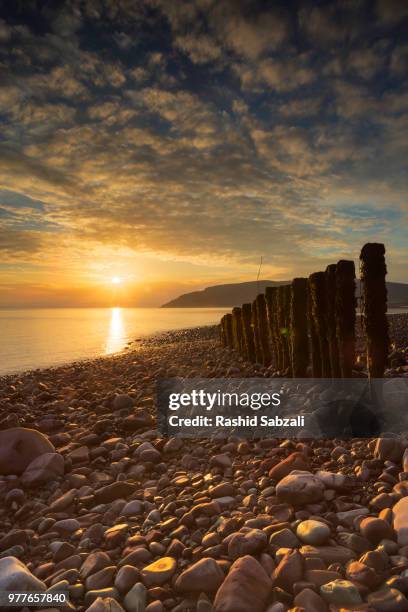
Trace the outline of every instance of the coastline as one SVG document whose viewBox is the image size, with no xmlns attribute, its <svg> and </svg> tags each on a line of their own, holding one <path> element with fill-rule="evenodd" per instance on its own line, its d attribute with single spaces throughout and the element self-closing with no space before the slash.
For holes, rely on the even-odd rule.
<svg viewBox="0 0 408 612">
<path fill-rule="evenodd" d="M 244 363 L 241 357 L 220 346 L 216 325 L 158 334 L 144 339 L 124 353 L 0 378 L 0 433 L 8 443 L 0 448 L 0 491 L 5 502 L 0 507 L 0 556 L 19 560 L 42 587 L 67 589 L 75 610 L 92 612 L 144 610 L 148 612 L 211 610 L 211 602 L 232 566 L 240 566 L 248 592 L 256 592 L 262 579 L 284 590 L 287 604 L 297 601 L 291 584 L 307 580 L 317 591 L 323 577 L 327 581 L 348 577 L 349 563 L 375 551 L 380 539 L 364 521 L 373 520 L 388 544 L 381 548 L 387 570 L 378 569 L 382 581 L 398 576 L 408 565 L 408 550 L 398 544 L 383 512 L 405 495 L 404 483 L 397 480 L 405 444 L 395 439 L 315 440 L 241 439 L 199 439 L 161 438 L 155 429 L 154 403 L 157 378 L 177 376 L 263 377 L 269 373 L 261 366 Z M 54 448 L 49 461 L 33 471 L 12 472 L 18 468 L 7 464 L 7 450 L 19 426 L 42 432 Z M 392 368 L 393 375 L 407 375 L 407 315 L 391 321 L 391 330 L 404 365 Z M 289 488 L 284 495 L 279 493 L 280 482 L 294 469 L 310 472 L 309 498 L 302 499 Z M 302 535 L 298 526 L 311 521 L 324 536 Z M 303 568 L 311 555 L 316 561 L 318 575 Z M 376 591 L 380 581 L 363 586 L 364 596 Z M 289 586 L 285 578 L 296 563 L 297 575 Z M 238 609 L 239 601 L 234 600 L 229 609 Z"/>
</svg>

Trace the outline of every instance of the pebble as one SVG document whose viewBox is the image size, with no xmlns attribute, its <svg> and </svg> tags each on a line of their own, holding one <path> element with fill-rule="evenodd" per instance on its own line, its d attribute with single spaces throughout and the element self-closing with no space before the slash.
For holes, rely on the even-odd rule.
<svg viewBox="0 0 408 612">
<path fill-rule="evenodd" d="M 31 591 L 44 592 L 46 589 L 46 585 L 31 573 L 25 564 L 13 556 L 8 556 L 0 559 L 0 591 Z"/>
<path fill-rule="evenodd" d="M 276 494 L 279 500 L 296 506 L 300 506 L 308 504 L 312 504 L 320 501 L 323 497 L 325 487 L 321 481 L 315 476 L 309 472 L 305 471 L 293 471 L 291 474 L 283 478 L 278 484 L 276 488 Z"/>
<path fill-rule="evenodd" d="M 318 546 L 326 543 L 330 536 L 330 530 L 329 526 L 324 523 L 314 520 L 307 520 L 303 521 L 297 526 L 296 533 L 298 537 L 303 543 Z"/>
<path fill-rule="evenodd" d="M 214 593 L 220 586 L 224 579 L 224 574 L 220 567 L 214 559 L 210 558 L 203 558 L 198 561 L 182 572 L 175 582 L 175 587 L 178 592 L 195 592 Z"/>
<path fill-rule="evenodd" d="M 271 590 L 272 584 L 271 580 L 259 562 L 253 557 L 247 555 L 235 561 L 231 567 L 227 576 L 216 594 L 214 602 L 214 612 L 249 612 L 264 612 L 269 595 Z"/>
<path fill-rule="evenodd" d="M 124 607 L 127 612 L 145 612 L 146 604 L 147 593 L 146 588 L 142 583 L 138 582 L 133 586 L 125 596 L 123 600 Z"/>
<path fill-rule="evenodd" d="M 346 606 L 355 606 L 363 602 L 360 594 L 353 582 L 341 579 L 337 579 L 321 586 L 320 589 L 320 593 L 327 603 L 345 607 Z"/>
</svg>

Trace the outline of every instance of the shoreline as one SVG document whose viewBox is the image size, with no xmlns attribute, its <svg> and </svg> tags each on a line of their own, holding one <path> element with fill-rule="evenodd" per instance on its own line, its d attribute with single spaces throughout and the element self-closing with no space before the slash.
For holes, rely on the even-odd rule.
<svg viewBox="0 0 408 612">
<path fill-rule="evenodd" d="M 392 510 L 407 493 L 402 459 L 408 438 L 398 437 L 404 427 L 400 422 L 391 439 L 242 439 L 235 437 L 188 439 L 160 437 L 155 426 L 155 394 L 157 378 L 176 376 L 227 377 L 264 376 L 269 374 L 262 366 L 245 363 L 240 356 L 220 345 L 216 327 L 209 326 L 156 334 L 142 341 L 137 349 L 116 355 L 16 375 L 0 383 L 0 504 L 0 581 L 2 562 L 18 569 L 38 589 L 67 589 L 76 611 L 211 612 L 215 594 L 231 610 L 239 609 L 241 593 L 229 592 L 225 585 L 233 571 L 246 586 L 246 593 L 255 594 L 262 583 L 270 594 L 262 612 L 266 612 L 283 597 L 286 607 L 271 608 L 283 612 L 300 603 L 294 583 L 305 584 L 301 606 L 308 610 L 310 591 L 318 597 L 320 585 L 347 578 L 355 598 L 383 597 L 381 587 L 389 580 L 396 580 L 408 566 L 408 547 L 401 543 L 392 528 Z M 392 321 L 393 333 L 401 346 L 408 347 L 406 317 Z M 38 435 L 48 450 L 31 459 Z M 371 581 L 370 563 L 374 563 L 378 577 Z M 301 469 L 301 483 L 288 474 Z M 21 445 L 21 427 L 30 429 Z"/>
<path fill-rule="evenodd" d="M 125 348 L 120 351 L 107 355 L 103 355 L 71 361 L 46 367 L 35 368 L 2 374 L 0 372 L 0 385 L 12 378 L 39 373 L 45 371 L 95 363 L 101 360 L 117 359 L 146 348 L 170 342 L 179 342 L 191 338 L 209 338 L 218 339 L 217 325 L 204 325 L 200 326 L 169 330 L 158 332 L 129 341 Z M 403 349 L 408 347 L 408 313 L 393 313 L 388 315 L 389 319 L 391 343 L 395 343 L 395 348 L 398 350 Z M 357 349 L 357 354 L 362 354 L 361 345 L 359 341 L 359 332 L 360 320 L 357 316 L 357 341 L 356 345 Z"/>
</svg>

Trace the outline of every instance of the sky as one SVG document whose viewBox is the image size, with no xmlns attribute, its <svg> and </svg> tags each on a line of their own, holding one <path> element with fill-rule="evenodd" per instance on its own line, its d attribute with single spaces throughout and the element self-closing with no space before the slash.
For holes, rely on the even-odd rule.
<svg viewBox="0 0 408 612">
<path fill-rule="evenodd" d="M 0 0 L 0 307 L 39 306 L 104 306 L 119 298 L 123 305 L 155 306 L 181 293 L 213 284 L 254 280 L 262 257 L 261 277 L 277 281 L 310 274 L 341 258 L 356 259 L 364 242 L 378 241 L 386 243 L 389 280 L 408 282 L 407 213 L 407 125 L 408 3 L 404 0 L 340 0 L 328 2 L 287 2 L 231 0 L 89 0 L 58 2 Z"/>
</svg>

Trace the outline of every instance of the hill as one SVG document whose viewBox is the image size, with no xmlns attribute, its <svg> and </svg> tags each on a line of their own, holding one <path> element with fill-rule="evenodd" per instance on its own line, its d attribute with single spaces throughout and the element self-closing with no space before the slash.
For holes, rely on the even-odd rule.
<svg viewBox="0 0 408 612">
<path fill-rule="evenodd" d="M 208 287 L 201 291 L 196 291 L 184 294 L 162 305 L 163 308 L 198 307 L 215 307 L 226 308 L 236 306 L 253 300 L 259 292 L 263 292 L 267 286 L 276 286 L 288 284 L 291 281 L 277 281 L 263 280 L 258 282 L 254 281 L 250 282 L 218 285 Z M 388 303 L 390 308 L 401 307 L 408 307 L 408 284 L 403 283 L 387 282 L 388 296 Z M 357 294 L 359 294 L 359 282 L 357 285 Z"/>
</svg>

